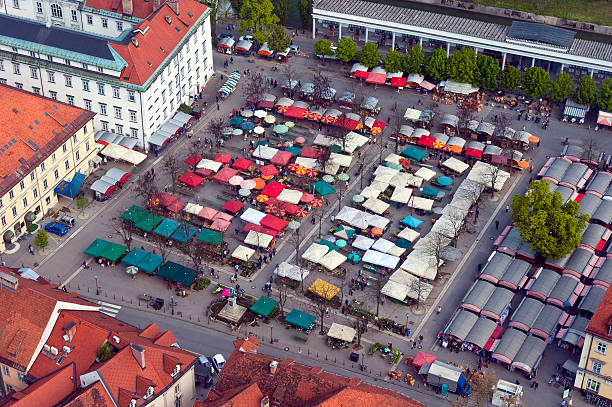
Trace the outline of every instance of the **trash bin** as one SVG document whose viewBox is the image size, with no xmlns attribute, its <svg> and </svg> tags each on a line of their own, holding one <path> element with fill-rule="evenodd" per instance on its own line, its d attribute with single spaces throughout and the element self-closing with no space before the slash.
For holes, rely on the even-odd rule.
<svg viewBox="0 0 612 407">
<path fill-rule="evenodd" d="M 349 357 L 352 362 L 358 362 L 359 360 L 359 354 L 354 352 L 352 352 Z"/>
</svg>

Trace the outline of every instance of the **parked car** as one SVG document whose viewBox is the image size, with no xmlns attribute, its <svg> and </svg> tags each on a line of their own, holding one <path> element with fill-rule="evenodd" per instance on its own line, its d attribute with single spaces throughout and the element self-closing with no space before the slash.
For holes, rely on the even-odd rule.
<svg viewBox="0 0 612 407">
<path fill-rule="evenodd" d="M 290 48 L 290 52 L 295 54 L 295 53 L 299 52 L 299 46 L 295 44 L 291 44 L 289 48 Z"/>
<path fill-rule="evenodd" d="M 239 41 L 245 40 L 247 41 L 254 42 L 254 37 L 251 35 L 244 35 L 239 37 Z"/>
<path fill-rule="evenodd" d="M 52 222 L 47 224 L 44 228 L 47 232 L 62 236 L 66 235 L 68 233 L 69 229 L 68 227 L 58 222 Z"/>
<path fill-rule="evenodd" d="M 213 383 L 214 370 L 212 365 L 208 358 L 204 355 L 201 355 L 198 359 L 195 368 L 195 379 L 196 385 L 203 384 L 205 388 L 211 387 Z"/>
<path fill-rule="evenodd" d="M 57 222 L 69 228 L 70 228 L 74 227 L 75 223 L 75 219 L 71 216 L 61 213 L 59 217 L 58 218 Z"/>
<path fill-rule="evenodd" d="M 228 33 L 221 33 L 217 35 L 218 40 L 221 40 L 225 38 L 229 38 L 234 39 L 234 36 Z"/>
<path fill-rule="evenodd" d="M 217 372 L 218 373 L 220 373 L 222 369 L 226 362 L 226 361 L 223 355 L 219 353 L 219 354 L 214 355 L 212 360 L 213 366 Z"/>
</svg>

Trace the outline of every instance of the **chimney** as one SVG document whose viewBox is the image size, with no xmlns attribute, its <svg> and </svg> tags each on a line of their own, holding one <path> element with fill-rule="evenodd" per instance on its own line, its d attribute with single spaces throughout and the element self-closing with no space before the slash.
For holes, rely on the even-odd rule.
<svg viewBox="0 0 612 407">
<path fill-rule="evenodd" d="M 137 49 L 139 45 L 138 41 L 138 38 L 135 36 L 131 38 L 131 41 L 133 45 L 134 45 Z"/>
<path fill-rule="evenodd" d="M 134 357 L 143 370 L 146 366 L 145 363 L 145 349 L 140 346 L 137 344 L 132 343 L 131 346 L 132 353 Z"/>
<path fill-rule="evenodd" d="M 269 366 L 270 368 L 270 374 L 272 374 L 272 375 L 276 374 L 277 369 L 278 365 L 278 362 L 276 361 L 272 361 Z"/>
<path fill-rule="evenodd" d="M 172 23 L 172 19 L 171 14 L 170 16 L 169 14 L 165 16 L 165 20 L 170 26 Z"/>
<path fill-rule="evenodd" d="M 260 407 L 268 407 L 270 406 L 269 397 L 267 395 L 263 397 L 260 402 Z"/>
<path fill-rule="evenodd" d="M 174 12 L 178 17 L 179 14 L 179 7 L 178 0 L 167 0 L 166 3 Z"/>
<path fill-rule="evenodd" d="M 155 11 L 159 9 L 161 4 L 161 0 L 153 0 L 153 11 Z"/>
<path fill-rule="evenodd" d="M 71 343 L 76 333 L 77 326 L 76 325 L 74 322 L 72 322 L 68 324 L 64 329 L 68 338 L 68 343 Z"/>
<path fill-rule="evenodd" d="M 122 0 L 122 4 L 123 14 L 126 15 L 130 15 L 130 17 L 133 13 L 133 4 L 132 0 Z"/>
</svg>

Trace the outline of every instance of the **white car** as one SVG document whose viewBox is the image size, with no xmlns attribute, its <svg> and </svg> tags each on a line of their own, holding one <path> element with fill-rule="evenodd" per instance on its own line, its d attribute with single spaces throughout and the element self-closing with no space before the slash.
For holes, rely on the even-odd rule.
<svg viewBox="0 0 612 407">
<path fill-rule="evenodd" d="M 290 52 L 295 54 L 295 53 L 299 52 L 299 46 L 295 44 L 291 44 L 289 48 L 290 48 Z"/>
<path fill-rule="evenodd" d="M 217 372 L 218 373 L 220 373 L 226 362 L 226 361 L 223 355 L 219 353 L 213 356 L 212 361 L 213 366 Z"/>
<path fill-rule="evenodd" d="M 244 35 L 239 37 L 239 41 L 245 40 L 248 41 L 253 42 L 254 40 L 253 36 L 251 35 Z"/>
</svg>

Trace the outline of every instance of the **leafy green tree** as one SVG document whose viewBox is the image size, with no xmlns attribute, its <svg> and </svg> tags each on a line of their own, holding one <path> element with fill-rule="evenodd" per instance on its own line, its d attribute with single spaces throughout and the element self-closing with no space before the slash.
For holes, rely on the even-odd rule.
<svg viewBox="0 0 612 407">
<path fill-rule="evenodd" d="M 236 13 L 239 13 L 242 7 L 243 1 L 245 0 L 229 0 L 231 6 Z"/>
<path fill-rule="evenodd" d="M 84 213 L 84 209 L 87 208 L 90 204 L 90 202 L 88 198 L 84 195 L 78 195 L 76 199 L 76 204 L 78 209 L 80 209 L 82 214 Z"/>
<path fill-rule="evenodd" d="M 565 72 L 561 72 L 555 81 L 551 83 L 549 93 L 549 97 L 553 100 L 558 102 L 563 100 L 567 98 L 572 94 L 574 88 L 574 84 L 569 74 Z"/>
<path fill-rule="evenodd" d="M 587 215 L 579 215 L 580 204 L 572 200 L 564 203 L 558 191 L 550 192 L 547 181 L 532 181 L 526 194 L 518 194 L 513 197 L 510 217 L 519 231 L 521 238 L 530 245 L 531 249 L 539 253 L 547 259 L 553 259 L 564 257 L 573 251 L 581 243 L 581 234 L 584 229 L 589 218 Z"/>
<path fill-rule="evenodd" d="M 386 56 L 383 61 L 383 66 L 386 71 L 391 73 L 396 72 L 400 72 L 402 69 L 400 55 L 399 51 L 394 50 L 390 50 Z"/>
<path fill-rule="evenodd" d="M 423 50 L 419 43 L 413 47 L 411 49 L 407 56 L 407 58 L 405 61 L 404 69 L 407 73 L 412 74 L 422 74 L 425 61 L 425 55 Z"/>
<path fill-rule="evenodd" d="M 338 41 L 336 52 L 338 59 L 346 63 L 347 63 L 355 58 L 357 52 L 356 43 L 350 38 L 343 38 Z"/>
<path fill-rule="evenodd" d="M 288 35 L 285 31 L 281 25 L 277 25 L 272 32 L 268 41 L 271 50 L 275 52 L 281 52 L 287 49 L 290 45 L 291 41 Z"/>
<path fill-rule="evenodd" d="M 476 60 L 477 66 L 477 82 L 478 86 L 484 89 L 488 90 L 492 90 L 497 88 L 499 83 L 500 71 L 500 67 L 498 61 L 490 56 L 486 55 L 478 55 Z"/>
<path fill-rule="evenodd" d="M 267 41 L 272 31 L 279 21 L 278 16 L 273 13 L 274 9 L 274 6 L 270 0 L 244 0 L 240 10 L 240 18 L 242 19 L 239 23 L 240 34 L 244 34 L 247 30 L 251 31 L 254 38 L 257 42 L 262 43 Z"/>
<path fill-rule="evenodd" d="M 594 79 L 588 75 L 586 75 L 581 78 L 575 94 L 575 99 L 578 103 L 590 105 L 595 101 L 596 97 L 596 85 Z"/>
<path fill-rule="evenodd" d="M 608 112 L 612 112 L 612 80 L 606 78 L 601 84 L 597 94 L 597 103 L 600 109 Z"/>
<path fill-rule="evenodd" d="M 330 56 L 334 54 L 331 48 L 331 43 L 330 41 L 325 39 L 321 39 L 314 44 L 314 51 L 316 55 Z"/>
<path fill-rule="evenodd" d="M 501 83 L 503 88 L 507 90 L 512 91 L 516 89 L 520 85 L 521 81 L 521 73 L 519 69 L 514 66 L 509 65 L 502 71 L 501 76 Z"/>
<path fill-rule="evenodd" d="M 302 27 L 307 27 L 311 21 L 312 11 L 312 0 L 299 0 L 298 5 L 300 19 Z"/>
<path fill-rule="evenodd" d="M 37 233 L 37 234 L 33 241 L 34 245 L 39 248 L 43 250 L 48 246 L 48 235 L 46 231 L 42 229 Z"/>
<path fill-rule="evenodd" d="M 477 68 L 476 61 L 476 54 L 473 48 L 463 47 L 452 54 L 449 60 L 448 67 L 449 65 L 449 76 L 451 80 L 463 83 L 477 84 L 476 77 Z"/>
<path fill-rule="evenodd" d="M 445 49 L 440 48 L 436 48 L 428 59 L 425 66 L 425 70 L 428 75 L 437 80 L 440 81 L 447 79 L 448 75 L 448 60 Z"/>
<path fill-rule="evenodd" d="M 523 89 L 527 95 L 532 98 L 536 98 L 542 96 L 548 88 L 550 83 L 550 76 L 545 70 L 540 67 L 531 67 L 525 74 L 523 78 Z"/>
<path fill-rule="evenodd" d="M 274 10 L 275 13 L 278 17 L 281 23 L 282 24 L 286 24 L 288 21 L 291 7 L 290 0 L 273 0 Z"/>
<path fill-rule="evenodd" d="M 370 69 L 374 67 L 379 63 L 380 59 L 380 54 L 378 48 L 376 44 L 372 42 L 368 42 L 361 48 L 360 57 L 359 55 L 360 63 Z"/>
</svg>

